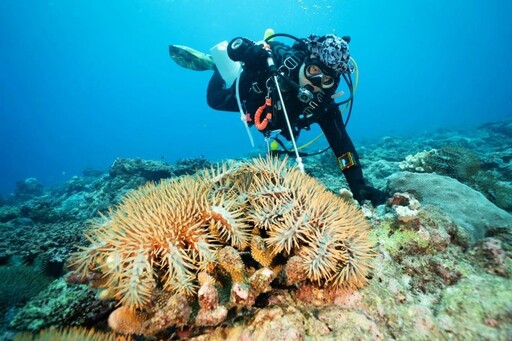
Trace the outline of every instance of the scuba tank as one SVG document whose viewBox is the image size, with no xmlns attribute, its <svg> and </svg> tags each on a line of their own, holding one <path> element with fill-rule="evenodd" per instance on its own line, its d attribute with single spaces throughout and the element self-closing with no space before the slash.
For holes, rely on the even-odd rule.
<svg viewBox="0 0 512 341">
<path fill-rule="evenodd" d="M 236 62 L 230 59 L 227 52 L 228 42 L 226 41 L 222 41 L 210 49 L 210 52 L 216 66 L 220 74 L 226 83 L 227 88 L 231 87 L 234 82 L 238 76 L 242 67 L 240 62 Z"/>
</svg>

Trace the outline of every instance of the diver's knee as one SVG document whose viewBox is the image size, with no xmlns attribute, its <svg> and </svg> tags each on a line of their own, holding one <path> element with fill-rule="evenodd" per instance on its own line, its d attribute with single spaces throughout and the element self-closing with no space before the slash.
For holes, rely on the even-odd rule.
<svg viewBox="0 0 512 341">
<path fill-rule="evenodd" d="M 209 107 L 215 110 L 220 110 L 220 102 L 222 102 L 218 100 L 218 96 L 216 96 L 213 94 L 209 92 L 207 94 L 207 103 Z"/>
</svg>

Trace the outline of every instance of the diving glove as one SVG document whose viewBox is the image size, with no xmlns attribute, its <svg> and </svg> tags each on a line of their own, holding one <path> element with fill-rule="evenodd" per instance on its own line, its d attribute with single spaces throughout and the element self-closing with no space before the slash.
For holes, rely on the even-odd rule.
<svg viewBox="0 0 512 341">
<path fill-rule="evenodd" d="M 361 204 L 363 204 L 365 200 L 370 200 L 374 207 L 384 203 L 387 195 L 383 192 L 371 186 L 367 185 L 364 180 L 361 168 L 358 166 L 354 166 L 343 170 L 343 172 L 348 183 L 354 199 Z"/>
<path fill-rule="evenodd" d="M 371 186 L 365 185 L 366 184 L 360 185 L 359 184 L 354 186 L 350 186 L 354 199 L 361 204 L 363 204 L 365 200 L 370 200 L 373 206 L 375 207 L 384 203 L 386 198 L 385 193 Z"/>
</svg>

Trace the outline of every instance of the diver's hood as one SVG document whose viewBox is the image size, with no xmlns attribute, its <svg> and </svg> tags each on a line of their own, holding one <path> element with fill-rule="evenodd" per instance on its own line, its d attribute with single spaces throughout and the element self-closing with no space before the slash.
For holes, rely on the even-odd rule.
<svg viewBox="0 0 512 341">
<path fill-rule="evenodd" d="M 310 35 L 305 41 L 308 50 L 312 55 L 323 63 L 327 67 L 335 72 L 338 76 L 344 73 L 350 72 L 350 67 L 349 63 L 350 57 L 348 43 L 351 41 L 349 36 L 339 37 L 333 34 L 329 34 L 324 36 Z"/>
</svg>

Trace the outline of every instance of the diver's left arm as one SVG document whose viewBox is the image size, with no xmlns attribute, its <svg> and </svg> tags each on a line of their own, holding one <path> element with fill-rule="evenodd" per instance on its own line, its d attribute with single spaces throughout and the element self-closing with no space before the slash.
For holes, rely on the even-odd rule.
<svg viewBox="0 0 512 341">
<path fill-rule="evenodd" d="M 340 167 L 347 181 L 355 199 L 361 204 L 366 200 L 370 200 L 374 206 L 382 203 L 385 199 L 385 194 L 381 191 L 366 184 L 364 178 L 362 169 L 360 165 L 358 154 L 352 141 L 348 134 L 342 121 L 341 114 L 337 106 L 333 104 L 325 108 L 326 112 L 321 117 L 318 122 L 327 139 L 329 144 L 337 159 Z"/>
</svg>

